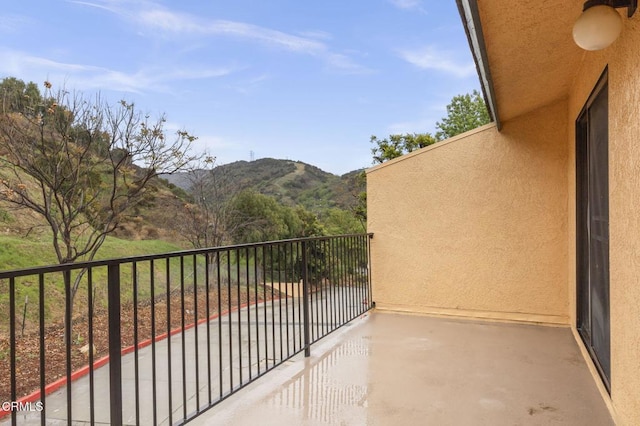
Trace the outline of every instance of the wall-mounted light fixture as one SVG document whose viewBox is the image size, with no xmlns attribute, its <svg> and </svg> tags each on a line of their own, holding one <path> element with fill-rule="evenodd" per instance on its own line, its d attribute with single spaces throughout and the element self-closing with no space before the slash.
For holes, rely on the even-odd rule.
<svg viewBox="0 0 640 426">
<path fill-rule="evenodd" d="M 577 45 L 583 49 L 591 51 L 604 49 L 616 40 L 620 33 L 622 28 L 622 20 L 619 14 L 615 9 L 624 7 L 628 8 L 627 14 L 629 18 L 635 13 L 637 6 L 637 0 L 589 0 L 584 3 L 583 12 L 574 25 L 573 30 L 573 38 Z"/>
</svg>

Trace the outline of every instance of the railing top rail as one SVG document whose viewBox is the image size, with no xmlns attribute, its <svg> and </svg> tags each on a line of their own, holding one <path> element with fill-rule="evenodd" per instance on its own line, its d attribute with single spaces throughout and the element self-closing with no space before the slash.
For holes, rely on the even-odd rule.
<svg viewBox="0 0 640 426">
<path fill-rule="evenodd" d="M 172 258 L 191 255 L 198 255 L 210 253 L 222 252 L 232 250 L 290 243 L 308 241 L 319 241 L 332 239 L 367 236 L 369 238 L 373 238 L 373 233 L 362 233 L 358 234 L 346 234 L 330 236 L 311 237 L 297 238 L 250 243 L 223 246 L 206 248 L 193 249 L 163 253 L 116 258 L 52 265 L 0 271 L 0 279 L 14 278 L 32 275 L 77 270 L 92 267 L 106 266 L 109 265 Z"/>
</svg>

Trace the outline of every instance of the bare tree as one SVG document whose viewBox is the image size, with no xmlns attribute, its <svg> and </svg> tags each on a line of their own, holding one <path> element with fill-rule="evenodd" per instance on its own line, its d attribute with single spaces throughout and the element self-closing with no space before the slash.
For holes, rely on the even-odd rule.
<svg viewBox="0 0 640 426">
<path fill-rule="evenodd" d="M 239 186 L 236 180 L 229 175 L 225 167 L 216 166 L 214 157 L 206 154 L 196 166 L 187 172 L 186 176 L 193 202 L 184 205 L 187 215 L 187 220 L 182 223 L 182 232 L 195 248 L 217 247 L 229 243 L 234 243 L 233 238 L 237 231 L 237 227 L 245 224 L 238 224 L 237 213 L 232 202 L 239 190 Z M 219 257 L 205 254 L 207 265 L 212 272 L 217 270 Z M 258 268 L 258 280 L 262 280 L 261 268 Z M 223 280 L 232 279 L 227 276 Z"/>
<path fill-rule="evenodd" d="M 193 203 L 185 205 L 189 219 L 184 225 L 184 233 L 195 248 L 213 247 L 232 242 L 232 238 L 236 225 L 231 219 L 238 213 L 233 210 L 231 200 L 239 191 L 239 185 L 227 172 L 224 167 L 216 166 L 214 157 L 206 154 L 196 167 L 187 172 L 190 192 L 193 198 Z"/>
<path fill-rule="evenodd" d="M 51 229 L 53 246 L 59 263 L 93 259 L 106 237 L 114 231 L 126 213 L 145 199 L 150 181 L 160 173 L 169 174 L 184 170 L 195 158 L 189 154 L 191 144 L 196 138 L 185 131 L 179 131 L 169 139 L 164 129 L 165 117 L 153 120 L 137 111 L 132 103 L 122 101 L 114 106 L 109 105 L 98 96 L 89 100 L 81 94 L 64 91 L 52 92 L 50 83 L 45 82 L 46 89 L 43 103 L 30 112 L 1 111 L 0 119 L 0 198 L 20 207 L 32 210 L 43 217 Z M 80 280 L 78 276 L 72 287 L 72 298 L 77 290 Z"/>
</svg>

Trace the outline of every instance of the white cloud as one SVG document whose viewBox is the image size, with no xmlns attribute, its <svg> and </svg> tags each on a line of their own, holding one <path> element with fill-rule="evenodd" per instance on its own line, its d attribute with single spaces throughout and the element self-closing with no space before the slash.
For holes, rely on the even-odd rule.
<svg viewBox="0 0 640 426">
<path fill-rule="evenodd" d="M 0 32 L 9 33 L 14 33 L 25 27 L 29 25 L 31 21 L 29 18 L 17 15 L 5 15 L 0 17 Z"/>
<path fill-rule="evenodd" d="M 85 1 L 75 0 L 69 0 L 67 2 L 81 5 L 88 6 L 104 10 L 110 12 L 118 14 L 123 14 L 121 9 L 117 5 L 122 2 L 117 1 L 107 0 L 103 0 L 103 4 L 94 3 Z"/>
<path fill-rule="evenodd" d="M 170 82 L 187 80 L 215 78 L 230 74 L 233 70 L 229 68 L 207 68 L 201 69 L 191 68 L 157 69 L 142 69 L 131 73 L 90 65 L 59 62 L 46 58 L 32 56 L 23 52 L 0 49 L 0 72 L 9 75 L 20 76 L 25 79 L 34 79 L 39 81 L 45 78 L 59 85 L 63 85 L 68 79 L 72 80 L 75 88 L 82 90 L 109 90 L 136 93 L 147 91 L 165 92 L 170 90 Z"/>
<path fill-rule="evenodd" d="M 389 0 L 390 3 L 397 7 L 401 9 L 409 9 L 420 8 L 421 4 L 421 0 Z"/>
<path fill-rule="evenodd" d="M 358 64 L 346 55 L 333 53 L 326 54 L 326 60 L 329 65 L 335 69 L 340 70 L 340 72 L 348 74 L 368 74 L 374 71 Z"/>
<path fill-rule="evenodd" d="M 297 35 L 244 22 L 216 19 L 204 19 L 190 14 L 174 11 L 150 1 L 124 0 L 94 0 L 94 2 L 72 1 L 75 3 L 107 10 L 133 22 L 138 26 L 149 30 L 153 34 L 158 34 L 172 37 L 181 36 L 226 36 L 249 40 L 288 51 L 315 56 L 322 59 L 334 69 L 349 72 L 363 69 L 345 55 L 333 52 L 323 40 L 329 40 L 332 36 L 328 33 L 319 31 L 301 32 Z"/>
<path fill-rule="evenodd" d="M 105 89 L 135 93 L 139 93 L 147 91 L 164 92 L 171 92 L 171 83 L 179 81 L 198 79 L 204 79 L 220 77 L 229 74 L 230 70 L 220 69 L 204 69 L 200 70 L 184 69 L 178 69 L 162 72 L 155 72 L 152 70 L 141 70 L 134 73 L 125 73 L 118 71 L 105 69 L 100 72 L 94 73 L 89 76 L 78 76 L 77 80 L 82 86 L 94 89 Z"/>
<path fill-rule="evenodd" d="M 399 9 L 406 11 L 419 12 L 426 15 L 427 11 L 422 7 L 422 0 L 388 0 L 392 5 Z"/>
<path fill-rule="evenodd" d="M 255 91 L 259 86 L 263 84 L 263 82 L 268 81 L 271 77 L 267 74 L 263 74 L 257 76 L 230 86 L 231 88 L 244 95 L 248 95 Z"/>
<path fill-rule="evenodd" d="M 318 31 L 308 30 L 310 31 L 305 31 L 299 32 L 299 35 L 303 37 L 321 40 L 329 40 L 333 39 L 333 35 L 325 31 Z"/>
<path fill-rule="evenodd" d="M 450 57 L 453 55 L 447 51 L 442 51 L 432 46 L 425 47 L 413 50 L 402 50 L 398 53 L 402 59 L 422 69 L 432 69 L 450 73 L 460 78 L 468 77 L 474 75 L 476 71 L 475 67 L 473 63 L 459 63 Z"/>
<path fill-rule="evenodd" d="M 27 53 L 5 49 L 0 49 L 0 72 L 9 75 L 17 76 L 28 79 L 38 75 L 38 81 L 53 74 L 61 75 L 76 74 L 87 72 L 99 72 L 104 70 L 98 67 L 77 64 L 63 63 L 44 58 L 29 55 Z"/>
</svg>

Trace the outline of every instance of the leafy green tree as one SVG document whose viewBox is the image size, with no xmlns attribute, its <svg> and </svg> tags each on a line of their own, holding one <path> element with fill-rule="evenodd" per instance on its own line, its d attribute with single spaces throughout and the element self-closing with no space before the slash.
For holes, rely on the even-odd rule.
<svg viewBox="0 0 640 426">
<path fill-rule="evenodd" d="M 246 243 L 273 240 L 294 237 L 302 228 L 302 223 L 298 216 L 290 209 L 280 204 L 272 197 L 264 195 L 250 189 L 246 189 L 234 196 L 230 202 L 230 214 L 227 226 L 233 243 Z"/>
<path fill-rule="evenodd" d="M 375 136 L 371 136 L 370 142 L 376 145 L 372 150 L 374 164 L 385 162 L 437 142 L 476 128 L 490 122 L 490 118 L 485 103 L 479 92 L 475 90 L 471 94 L 459 95 L 455 96 L 447 107 L 447 116 L 435 124 L 438 130 L 434 136 L 429 133 L 395 134 L 383 139 L 379 139 Z"/>
<path fill-rule="evenodd" d="M 322 222 L 327 231 L 327 235 L 354 234 L 363 232 L 363 225 L 359 218 L 355 216 L 351 212 L 337 208 L 331 208 L 322 214 Z"/>
<path fill-rule="evenodd" d="M 236 244 L 293 238 L 321 236 L 327 234 L 324 226 L 315 214 L 300 206 L 294 208 L 281 204 L 273 197 L 259 193 L 252 189 L 245 189 L 234 196 L 229 202 L 226 228 L 229 232 L 231 242 Z"/>
<path fill-rule="evenodd" d="M 376 145 L 371 151 L 373 155 L 374 163 L 382 163 L 424 147 L 431 145 L 437 141 L 430 133 L 416 133 L 410 134 L 394 134 L 384 139 L 379 139 L 375 136 L 371 136 L 370 142 Z"/>
<path fill-rule="evenodd" d="M 300 206 L 293 208 L 278 203 L 276 199 L 251 189 L 245 189 L 237 194 L 230 200 L 229 209 L 231 213 L 226 228 L 230 230 L 231 242 L 236 244 L 287 239 L 291 238 L 319 236 L 324 235 L 324 228 L 314 214 Z M 279 244 L 273 246 L 271 250 L 245 253 L 250 257 L 255 257 L 255 261 L 258 266 L 258 274 L 262 269 L 262 265 L 269 265 L 269 274 L 277 274 L 277 278 L 272 275 L 272 279 L 300 280 L 302 268 L 300 253 L 294 253 L 285 245 Z M 317 271 L 321 266 L 324 258 L 323 245 L 311 242 L 307 247 L 310 253 L 310 258 L 307 266 L 310 271 Z"/>
<path fill-rule="evenodd" d="M 300 221 L 301 225 L 300 233 L 296 237 L 311 237 L 322 236 L 326 234 L 326 231 L 323 225 L 315 214 L 309 211 L 302 206 L 297 206 L 295 209 L 295 213 Z"/>
<path fill-rule="evenodd" d="M 364 170 L 359 173 L 355 177 L 357 184 L 356 188 L 362 188 L 354 194 L 355 202 L 351 209 L 351 212 L 354 217 L 360 224 L 360 228 L 355 232 L 366 232 L 367 216 L 367 204 L 366 181 L 366 173 Z"/>
<path fill-rule="evenodd" d="M 490 122 L 490 118 L 484 100 L 478 91 L 474 90 L 471 94 L 459 95 L 455 96 L 447 107 L 447 117 L 443 118 L 442 121 L 436 123 L 436 128 L 439 129 L 436 134 L 436 139 L 441 140 L 446 139 L 476 128 Z"/>
<path fill-rule="evenodd" d="M 35 113 L 36 106 L 42 104 L 42 97 L 37 85 L 33 82 L 26 83 L 22 80 L 12 77 L 5 77 L 0 83 L 0 92 L 2 112 L 8 112 Z"/>
</svg>

